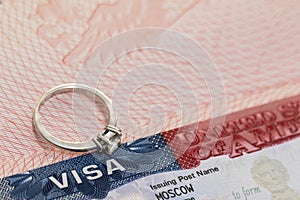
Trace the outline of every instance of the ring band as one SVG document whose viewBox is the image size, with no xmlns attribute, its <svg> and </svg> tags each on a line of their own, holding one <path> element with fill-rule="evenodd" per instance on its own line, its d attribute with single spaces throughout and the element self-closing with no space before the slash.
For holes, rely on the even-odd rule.
<svg viewBox="0 0 300 200">
<path fill-rule="evenodd" d="M 87 85 L 72 83 L 60 85 L 51 89 L 42 96 L 39 101 L 34 111 L 33 118 L 33 125 L 36 131 L 42 135 L 46 139 L 50 142 L 60 147 L 71 150 L 84 151 L 93 149 L 97 148 L 101 151 L 105 151 L 106 153 L 110 155 L 117 149 L 121 142 L 121 131 L 117 127 L 117 119 L 111 101 L 104 93 L 97 89 Z M 95 97 L 100 98 L 107 108 L 109 113 L 109 120 L 108 124 L 103 132 L 99 134 L 95 138 L 90 141 L 84 142 L 73 142 L 65 141 L 54 136 L 50 134 L 40 122 L 39 119 L 39 112 L 44 103 L 52 97 L 62 93 L 66 93 L 68 92 L 72 92 L 89 93 L 95 95 Z"/>
</svg>

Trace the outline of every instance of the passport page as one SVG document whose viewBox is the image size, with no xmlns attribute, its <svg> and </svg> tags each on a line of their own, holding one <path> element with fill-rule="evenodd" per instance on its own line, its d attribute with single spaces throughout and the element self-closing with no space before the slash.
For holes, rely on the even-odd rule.
<svg viewBox="0 0 300 200">
<path fill-rule="evenodd" d="M 195 191 L 185 195 L 186 198 L 203 198 L 256 199 L 263 198 L 282 199 L 282 194 L 277 194 L 284 185 L 283 195 L 291 194 L 290 199 L 297 199 L 299 189 L 295 183 L 297 173 L 292 169 L 298 161 L 292 155 L 297 152 L 298 112 L 298 102 L 297 97 L 300 93 L 299 70 L 300 52 L 299 2 L 295 0 L 252 1 L 200 0 L 174 1 L 170 0 L 95 0 L 87 1 L 33 0 L 27 1 L 11 0 L 0 0 L 0 169 L 2 198 L 28 199 L 33 198 L 117 198 L 122 187 L 130 194 L 152 199 L 172 197 L 176 187 L 186 186 L 186 191 Z M 95 152 L 78 152 L 62 149 L 45 140 L 32 126 L 33 111 L 40 97 L 51 88 L 64 83 L 80 83 L 89 85 L 103 91 L 112 101 L 118 117 L 118 125 L 122 130 L 122 147 L 110 158 Z M 53 97 L 45 103 L 40 111 L 41 122 L 52 135 L 67 141 L 89 141 L 102 131 L 108 121 L 106 106 L 79 94 L 67 93 Z M 271 173 L 259 170 L 259 166 L 272 171 L 269 165 L 276 166 L 277 176 L 282 176 L 276 186 L 263 182 L 277 177 Z M 219 168 L 217 173 L 196 179 L 197 171 Z M 249 128 L 236 126 L 228 121 L 238 121 L 242 116 Z M 213 188 L 210 176 L 221 182 L 219 190 Z M 135 191 L 135 184 L 142 185 L 146 184 L 143 190 Z M 172 185 L 162 188 L 156 188 L 165 181 Z M 267 124 L 268 129 L 258 130 L 258 125 Z M 225 173 L 235 173 L 225 181 Z M 179 181 L 178 176 L 187 176 L 187 180 Z M 240 134 L 251 129 L 250 136 Z M 101 177 L 106 177 L 106 183 L 103 187 Z M 228 163 L 228 169 L 217 163 Z M 195 186 L 206 183 L 202 190 Z M 280 130 L 271 125 L 280 123 Z M 223 124 L 228 125 L 228 130 L 221 129 Z M 159 179 L 161 172 L 168 172 Z M 267 178 L 258 179 L 267 173 Z M 131 181 L 142 178 L 138 183 Z M 174 178 L 163 178 L 170 175 Z"/>
</svg>

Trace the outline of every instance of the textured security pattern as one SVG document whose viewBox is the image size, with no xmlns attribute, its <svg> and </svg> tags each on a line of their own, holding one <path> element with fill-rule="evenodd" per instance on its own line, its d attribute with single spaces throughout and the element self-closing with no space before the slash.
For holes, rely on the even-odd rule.
<svg viewBox="0 0 300 200">
<path fill-rule="evenodd" d="M 13 191 L 13 187 L 9 185 L 9 181 L 4 179 L 0 179 L 0 186 L 1 194 L 1 198 L 6 200 L 10 200 L 12 199 L 11 194 L 12 189 Z"/>
<path fill-rule="evenodd" d="M 163 137 L 159 134 L 147 138 L 143 138 L 130 143 L 123 144 L 112 156 L 107 156 L 98 152 L 96 152 L 71 159 L 19 174 L 14 175 L 0 180 L 0 195 L 1 199 L 8 197 L 14 199 L 51 199 L 55 198 L 82 199 L 91 199 L 98 198 L 102 199 L 106 197 L 108 192 L 121 186 L 140 178 L 154 174 L 178 170 L 181 169 Z M 90 180 L 87 176 L 88 174 L 82 168 L 96 164 L 97 170 L 101 171 L 102 175 L 96 179 Z M 48 177 L 52 176 L 62 184 L 66 183 L 65 187 L 60 188 Z M 76 170 L 77 174 L 81 182 L 78 182 L 73 174 L 72 170 Z M 108 161 L 113 159 L 119 166 L 114 163 L 109 166 Z M 63 173 L 66 173 L 66 180 L 63 179 Z M 95 175 L 95 171 L 89 175 Z M 108 171 L 113 168 L 112 173 Z M 120 166 L 124 168 L 122 170 Z"/>
<path fill-rule="evenodd" d="M 113 0 L 93 1 L 64 1 L 56 0 L 34 1 L 15 1 L 3 0 L 0 6 L 0 113 L 0 176 L 6 176 L 76 156 L 80 154 L 54 147 L 32 130 L 32 113 L 35 105 L 41 95 L 52 87 L 64 83 L 76 81 L 76 75 L 82 68 L 93 48 L 105 40 L 119 33 L 136 28 L 151 27 L 161 27 L 173 29 L 189 36 L 203 47 L 218 68 L 223 80 L 226 96 L 226 113 L 228 113 L 297 94 L 299 93 L 300 30 L 299 21 L 300 8 L 299 1 L 271 1 L 267 0 L 259 1 L 194 0 L 178 2 L 170 0 L 136 1 L 117 1 Z M 110 65 L 101 77 L 93 77 L 93 70 L 87 79 L 99 79 L 97 87 L 113 98 L 115 90 L 122 95 L 113 100 L 116 104 L 119 122 L 124 134 L 124 141 L 129 141 L 201 120 L 210 118 L 212 106 L 211 99 L 204 80 L 185 59 L 168 52 L 153 50 L 141 50 L 126 54 Z M 67 138 L 71 141 L 86 140 L 96 133 L 83 121 L 76 125 L 73 118 L 72 100 L 70 95 L 62 95 L 51 99 L 42 110 L 43 123 L 50 132 L 62 138 Z M 178 81 L 178 77 L 171 76 L 163 70 L 151 71 L 141 68 L 142 73 L 135 74 L 132 70 L 139 66 L 150 63 L 159 63 L 181 75 L 182 81 Z M 199 107 L 193 107 L 193 100 L 179 101 L 177 97 L 186 97 L 192 91 Z M 102 128 L 105 124 L 103 113 L 97 108 L 98 121 L 92 121 Z M 142 86 L 133 91 L 123 85 L 118 85 L 122 78 L 126 78 L 126 85 Z M 182 115 L 181 111 L 190 106 L 190 115 Z M 187 82 L 190 87 L 183 87 L 177 82 Z M 166 85 L 158 85 L 160 80 L 165 80 Z M 130 95 L 130 102 L 121 101 Z M 84 110 L 84 103 L 75 109 Z M 188 46 L 181 44 L 183 49 L 190 50 Z M 142 81 L 152 79 L 151 83 Z M 76 127 L 81 127 L 79 133 Z M 86 116 L 87 122 L 90 116 Z"/>
</svg>

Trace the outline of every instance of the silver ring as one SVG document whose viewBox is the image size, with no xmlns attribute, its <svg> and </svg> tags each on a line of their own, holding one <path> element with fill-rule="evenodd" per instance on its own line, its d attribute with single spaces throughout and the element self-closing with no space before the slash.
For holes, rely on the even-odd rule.
<svg viewBox="0 0 300 200">
<path fill-rule="evenodd" d="M 34 111 L 33 118 L 33 125 L 36 131 L 42 135 L 46 139 L 50 142 L 65 149 L 81 151 L 94 149 L 97 148 L 104 151 L 108 154 L 112 154 L 116 150 L 120 144 L 121 140 L 121 130 L 117 128 L 117 118 L 114 112 L 111 100 L 107 97 L 104 93 L 97 89 L 84 84 L 69 83 L 71 84 L 66 84 L 60 85 L 51 89 L 42 96 L 39 101 Z M 51 135 L 39 121 L 39 112 L 43 104 L 52 97 L 62 93 L 66 93 L 68 92 L 74 92 L 89 93 L 95 95 L 95 97 L 100 98 L 107 108 L 109 113 L 109 120 L 108 124 L 103 132 L 99 134 L 93 139 L 91 141 L 83 142 L 71 142 L 62 140 Z"/>
</svg>

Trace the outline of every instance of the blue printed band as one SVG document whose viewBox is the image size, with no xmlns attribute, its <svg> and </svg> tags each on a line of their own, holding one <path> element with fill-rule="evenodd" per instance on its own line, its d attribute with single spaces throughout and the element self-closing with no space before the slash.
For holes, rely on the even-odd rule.
<svg viewBox="0 0 300 200">
<path fill-rule="evenodd" d="M 40 168 L 32 170 L 28 172 L 11 176 L 6 178 L 0 179 L 0 197 L 7 199 L 54 199 L 62 197 L 66 197 L 69 199 L 89 199 L 96 198 L 101 199 L 106 197 L 108 192 L 134 180 L 157 173 L 172 171 L 181 169 L 163 137 L 160 133 L 153 136 L 137 140 L 133 142 L 124 144 L 111 156 L 95 152 L 85 155 Z"/>
</svg>

